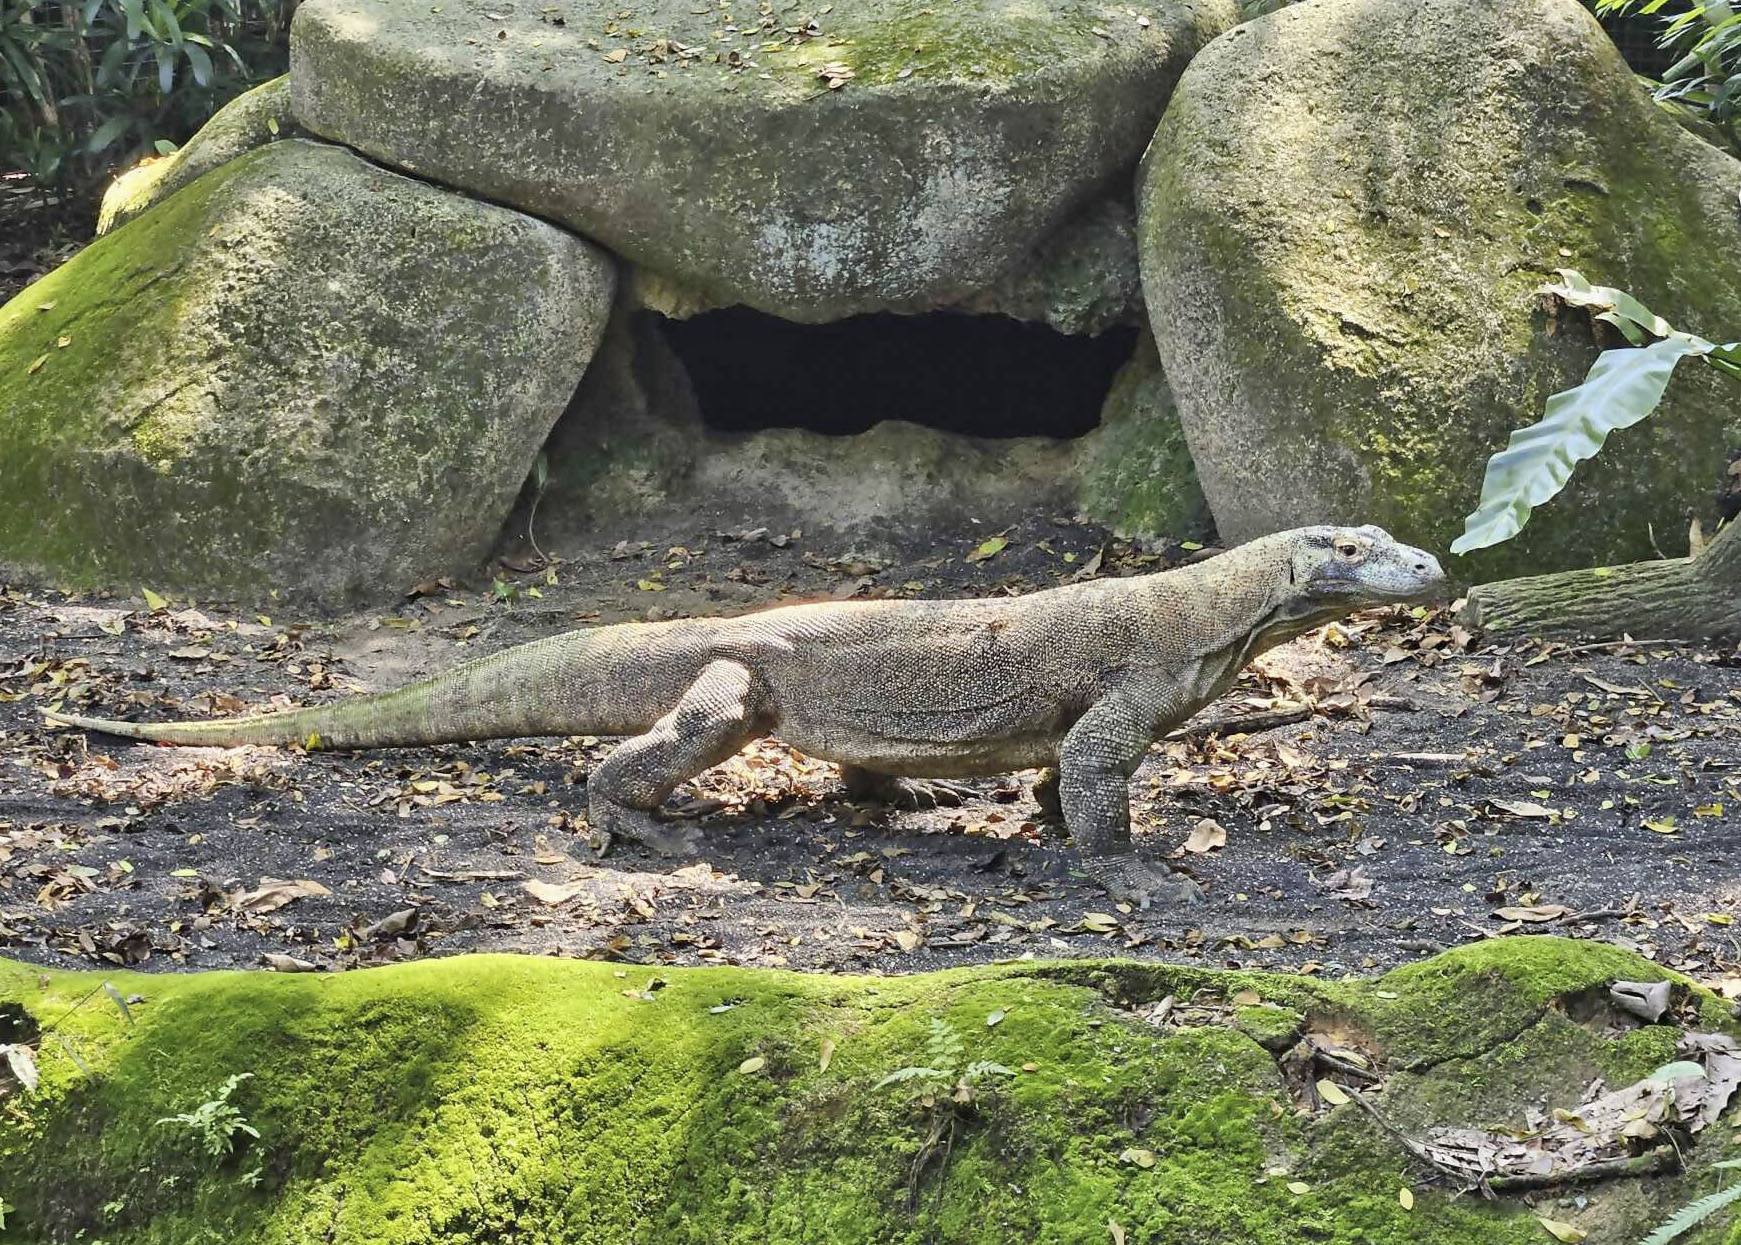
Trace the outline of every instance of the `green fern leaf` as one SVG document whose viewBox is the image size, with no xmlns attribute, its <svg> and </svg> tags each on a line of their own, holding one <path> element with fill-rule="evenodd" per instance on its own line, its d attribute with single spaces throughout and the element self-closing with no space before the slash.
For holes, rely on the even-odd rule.
<svg viewBox="0 0 1741 1245">
<path fill-rule="evenodd" d="M 1641 1241 L 1639 1245 L 1664 1245 L 1704 1222 L 1720 1210 L 1741 1197 L 1741 1182 L 1695 1201 L 1683 1208 Z"/>
</svg>

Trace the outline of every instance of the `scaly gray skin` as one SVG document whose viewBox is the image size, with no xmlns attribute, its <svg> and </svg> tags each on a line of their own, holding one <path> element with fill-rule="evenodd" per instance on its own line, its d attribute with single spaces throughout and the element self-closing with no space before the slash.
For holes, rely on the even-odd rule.
<svg viewBox="0 0 1741 1245">
<path fill-rule="evenodd" d="M 652 814 L 677 785 L 729 757 L 757 737 L 772 735 L 812 757 L 838 762 L 851 790 L 914 803 L 950 798 L 949 786 L 906 780 L 982 776 L 1037 766 L 1057 766 L 1056 797 L 1091 875 L 1118 900 L 1196 902 L 1201 894 L 1188 878 L 1147 868 L 1134 854 L 1129 827 L 1128 780 L 1150 744 L 1224 692 L 1247 662 L 1270 647 L 1361 607 L 1430 597 L 1444 582 L 1435 558 L 1369 527 L 1309 527 L 1264 537 L 1201 563 L 1153 576 L 1092 581 L 1020 597 L 950 601 L 878 601 L 798 605 L 736 618 L 606 626 L 523 644 L 401 689 L 331 705 L 211 722 L 141 724 L 50 714 L 52 721 L 130 738 L 196 745 L 286 744 L 316 740 L 325 748 L 384 747 L 536 735 L 629 736 L 589 778 L 589 817 L 595 829 L 633 836 L 672 854 L 696 849 L 701 835 L 658 822 Z"/>
</svg>

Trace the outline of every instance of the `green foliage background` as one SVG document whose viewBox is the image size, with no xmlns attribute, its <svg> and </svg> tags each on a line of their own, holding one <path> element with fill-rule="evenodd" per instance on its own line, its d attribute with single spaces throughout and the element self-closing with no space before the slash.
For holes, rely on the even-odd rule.
<svg viewBox="0 0 1741 1245">
<path fill-rule="evenodd" d="M 288 27 L 298 0 L 0 0 L 0 170 L 23 169 L 47 190 L 78 195 L 91 192 L 110 172 L 154 151 L 166 152 L 190 136 L 215 110 L 242 91 L 285 72 L 288 60 Z"/>
<path fill-rule="evenodd" d="M 1660 82 L 1646 80 L 1659 101 L 1684 107 L 1714 124 L 1732 149 L 1741 150 L 1741 136 L 1735 128 L 1741 113 L 1741 16 L 1728 0 L 1713 0 L 1707 3 L 1688 3 L 1684 0 L 1594 0 L 1594 11 L 1600 16 L 1637 14 L 1661 20 L 1660 45 L 1679 57 L 1663 74 Z"/>
</svg>

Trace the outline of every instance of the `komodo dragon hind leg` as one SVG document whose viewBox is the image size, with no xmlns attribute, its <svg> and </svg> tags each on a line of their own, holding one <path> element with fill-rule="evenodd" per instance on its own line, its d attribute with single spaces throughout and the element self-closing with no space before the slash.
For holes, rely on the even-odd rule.
<svg viewBox="0 0 1741 1245">
<path fill-rule="evenodd" d="M 1073 725 L 1061 747 L 1059 793 L 1065 822 L 1084 855 L 1084 870 L 1117 901 L 1131 902 L 1146 910 L 1154 901 L 1179 905 L 1202 902 L 1201 890 L 1189 878 L 1167 871 L 1156 872 L 1136 857 L 1129 829 L 1129 780 L 1146 751 L 1152 735 L 1153 717 L 1133 701 L 1114 695 L 1096 704 Z"/>
<path fill-rule="evenodd" d="M 910 810 L 926 810 L 939 807 L 957 807 L 978 793 L 965 785 L 937 780 L 923 780 L 897 777 L 868 770 L 849 764 L 840 764 L 840 774 L 849 798 L 875 801 Z"/>
<path fill-rule="evenodd" d="M 706 666 L 675 707 L 645 733 L 621 743 L 588 779 L 589 820 L 594 830 L 637 839 L 664 855 L 686 855 L 698 850 L 703 839 L 699 828 L 660 822 L 652 814 L 678 784 L 727 759 L 766 730 L 766 703 L 749 669 L 736 661 L 718 660 Z"/>
</svg>

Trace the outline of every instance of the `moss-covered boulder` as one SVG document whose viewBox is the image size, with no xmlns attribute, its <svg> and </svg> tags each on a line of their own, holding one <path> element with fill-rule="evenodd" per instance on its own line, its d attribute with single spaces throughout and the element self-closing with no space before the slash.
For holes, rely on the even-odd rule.
<svg viewBox="0 0 1741 1245">
<path fill-rule="evenodd" d="M 959 303 L 959 310 L 1045 323 L 1062 333 L 1093 336 L 1119 325 L 1146 324 L 1137 256 L 1134 202 L 1126 192 L 1090 203 L 1035 246 L 996 282 Z"/>
<path fill-rule="evenodd" d="M 838 978 L 722 968 L 690 970 L 496 956 L 463 957 L 333 976 L 66 974 L 0 963 L 0 1039 L 32 1048 L 41 1083 L 31 1092 L 12 1085 L 0 1121 L 5 1242 L 147 1245 L 246 1241 L 254 1245 L 388 1245 L 861 1242 L 1141 1242 L 1145 1245 L 1531 1245 L 1546 1239 L 1538 1213 L 1587 1229 L 1589 1245 L 1627 1244 L 1700 1181 L 1622 1179 L 1586 1187 L 1581 1207 L 1452 1196 L 1429 1180 L 1357 1105 L 1314 1109 L 1294 1096 L 1276 1058 L 1236 1020 L 1273 1002 L 1295 1027 L 1367 1052 L 1386 1079 L 1382 1108 L 1399 1128 L 1516 1122 L 1527 1105 L 1574 1107 L 1592 1079 L 1633 1080 L 1672 1056 L 1676 1027 L 1657 1024 L 1612 1037 L 1583 1004 L 1615 978 L 1661 979 L 1658 967 L 1617 949 L 1537 937 L 1480 944 L 1362 984 L 1118 962 L 1010 965 L 890 979 Z M 1171 994 L 1184 1024 L 1150 1025 L 1147 1004 Z M 1729 1142 L 1708 1136 L 1692 1160 L 1709 1163 Z M 964 1096 L 950 1093 L 971 1064 L 984 1061 Z"/>
<path fill-rule="evenodd" d="M 1569 0 L 1306 0 L 1225 34 L 1196 59 L 1182 79 L 1139 173 L 1139 246 L 1149 315 L 1208 500 L 1224 537 L 1237 540 L 1306 522 L 1377 522 L 1413 543 L 1443 550 L 1477 500 L 1483 465 L 1513 428 L 1538 420 L 1547 396 L 1580 380 L 1596 354 L 1587 331 L 1551 334 L 1535 288 L 1562 266 L 1631 291 L 1676 326 L 1729 341 L 1741 325 L 1741 271 L 1732 262 L 1741 164 L 1686 133 L 1652 104 L 1588 11 Z M 1651 555 L 1651 527 L 1666 550 L 1685 529 L 1685 512 L 1710 500 L 1740 428 L 1732 388 L 1715 375 L 1687 374 L 1655 418 L 1618 436 L 1514 542 L 1464 563 L 1470 575 L 1610 562 Z"/>
<path fill-rule="evenodd" d="M 475 565 L 488 548 L 600 336 L 611 302 L 613 267 L 602 251 L 550 225 L 391 173 L 339 149 L 296 140 L 271 144 L 220 167 L 100 240 L 0 309 L 0 560 L 59 583 L 250 593 L 273 588 L 328 598 L 387 589 Z"/>
<path fill-rule="evenodd" d="M 306 127 L 395 166 L 553 219 L 689 286 L 707 304 L 744 303 L 793 320 L 820 321 L 881 309 L 911 310 L 955 302 L 990 283 L 1139 157 L 1181 68 L 1205 41 L 1237 21 L 1234 0 L 1165 0 L 1138 10 L 1116 3 L 1027 4 L 1026 0 L 842 0 L 812 9 L 654 0 L 625 9 L 617 0 L 585 0 L 555 8 L 477 0 L 309 0 L 294 19 L 291 73 L 295 112 Z"/>
<path fill-rule="evenodd" d="M 96 233 L 104 234 L 133 218 L 155 203 L 221 165 L 245 153 L 283 138 L 297 137 L 300 132 L 291 111 L 288 75 L 283 75 L 237 97 L 214 114 L 188 142 L 169 156 L 148 160 L 120 174 L 103 193 Z"/>
<path fill-rule="evenodd" d="M 1100 425 L 1077 442 L 1074 465 L 1080 508 L 1088 517 L 1127 537 L 1198 536 L 1209 530 L 1210 519 L 1170 387 L 1161 367 L 1152 335 L 1142 332 L 1131 359 L 1118 373 L 1104 403 Z"/>
</svg>

